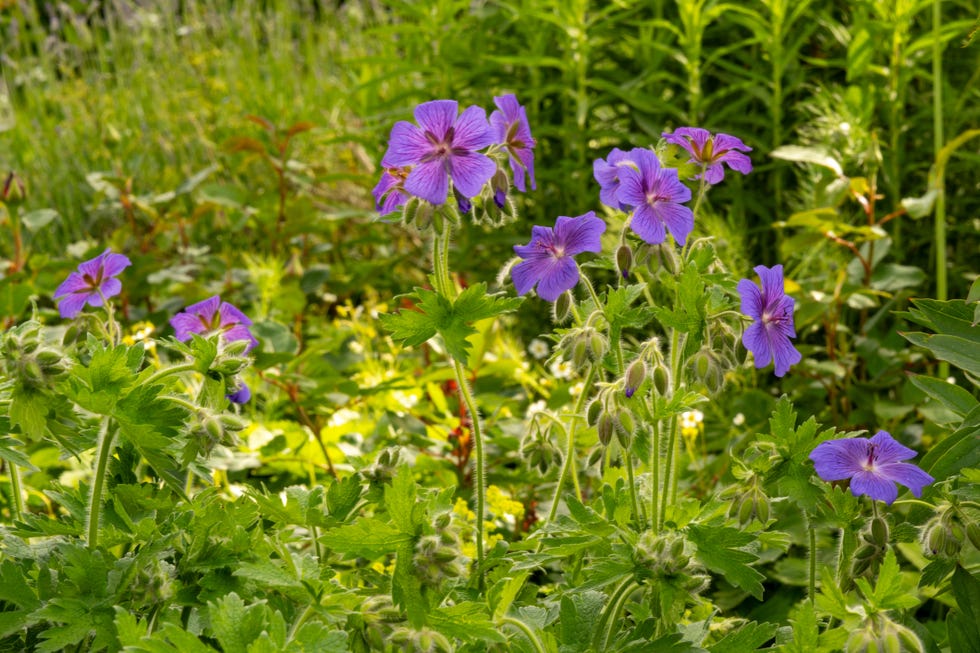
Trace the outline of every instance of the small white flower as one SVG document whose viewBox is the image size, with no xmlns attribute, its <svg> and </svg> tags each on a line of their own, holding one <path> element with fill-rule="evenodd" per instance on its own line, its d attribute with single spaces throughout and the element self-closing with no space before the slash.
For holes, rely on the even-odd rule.
<svg viewBox="0 0 980 653">
<path fill-rule="evenodd" d="M 741 413 L 737 413 L 733 419 L 733 424 L 736 426 L 742 426 L 745 422 L 745 416 Z"/>
<path fill-rule="evenodd" d="M 573 385 L 570 389 L 570 395 L 574 397 L 579 396 L 583 392 L 584 388 L 584 381 L 579 381 Z"/>
<path fill-rule="evenodd" d="M 352 353 L 360 355 L 364 352 L 364 346 L 360 342 L 356 340 L 352 340 L 348 346 L 349 349 Z"/>
<path fill-rule="evenodd" d="M 572 377 L 574 370 L 571 362 L 560 359 L 556 359 L 549 367 L 551 374 L 557 379 L 568 379 Z"/>
<path fill-rule="evenodd" d="M 955 385 L 956 384 L 956 380 L 954 376 L 948 376 L 946 380 L 947 383 Z"/>
<path fill-rule="evenodd" d="M 532 418 L 535 414 L 543 412 L 547 410 L 547 406 L 546 401 L 542 399 L 534 402 L 529 405 L 526 412 L 526 418 L 528 419 Z"/>
<path fill-rule="evenodd" d="M 341 408 L 334 413 L 328 420 L 328 426 L 335 427 L 341 426 L 354 421 L 360 419 L 361 415 L 356 411 L 345 408 Z"/>
<path fill-rule="evenodd" d="M 850 132 L 851 126 L 848 122 L 845 121 L 840 123 L 839 128 L 842 133 L 847 134 Z"/>
<path fill-rule="evenodd" d="M 400 390 L 392 391 L 392 398 L 406 409 L 410 409 L 417 405 L 420 397 L 414 393 L 406 393 Z"/>
<path fill-rule="evenodd" d="M 548 345 L 543 339 L 535 338 L 531 340 L 528 346 L 528 351 L 535 359 L 540 360 L 548 356 L 550 352 L 550 350 Z"/>
</svg>

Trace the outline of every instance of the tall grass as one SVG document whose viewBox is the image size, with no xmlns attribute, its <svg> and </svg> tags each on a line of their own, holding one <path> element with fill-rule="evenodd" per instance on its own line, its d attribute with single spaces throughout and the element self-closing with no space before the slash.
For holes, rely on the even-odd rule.
<svg viewBox="0 0 980 653">
<path fill-rule="evenodd" d="M 309 165 L 305 172 L 315 209 L 303 224 L 368 214 L 376 167 L 392 120 L 407 117 L 417 102 L 443 96 L 488 106 L 494 93 L 515 92 L 527 106 L 538 144 L 539 190 L 525 205 L 526 221 L 547 221 L 559 214 L 575 215 L 597 206 L 590 163 L 613 147 L 655 143 L 661 131 L 692 123 L 735 134 L 753 146 L 757 180 L 718 189 L 733 210 L 723 218 L 735 229 L 749 233 L 752 249 L 768 251 L 769 225 L 795 211 L 791 163 L 768 159 L 769 150 L 794 141 L 806 114 L 797 107 L 835 86 L 857 86 L 874 105 L 872 129 L 880 146 L 887 205 L 896 207 L 902 195 L 921 194 L 932 157 L 931 50 L 937 37 L 946 60 L 942 82 L 953 134 L 980 122 L 977 79 L 980 57 L 976 44 L 960 47 L 976 15 L 969 2 L 943 2 L 942 28 L 934 38 L 926 2 L 863 0 L 845 5 L 824 1 L 760 0 L 746 4 L 706 0 L 661 0 L 649 3 L 532 0 L 310 3 L 289 0 L 243 3 L 165 0 L 137 3 L 117 1 L 87 10 L 59 3 L 55 17 L 39 15 L 36 2 L 20 2 L 1 11 L 3 69 L 15 118 L 14 128 L 0 134 L 0 165 L 21 171 L 32 185 L 32 206 L 53 206 L 64 220 L 47 238 L 53 249 L 98 230 L 107 216 L 90 211 L 99 194 L 84 179 L 96 170 L 131 179 L 135 194 L 170 191 L 198 172 L 215 165 L 213 180 L 243 187 L 254 205 L 271 192 L 258 164 L 221 148 L 231 136 L 257 134 L 246 115 L 260 115 L 279 125 L 310 120 L 317 128 L 297 141 L 292 157 Z M 947 170 L 949 214 L 976 215 L 975 153 L 959 153 Z M 896 222 L 905 249 L 915 257 L 930 241 L 928 232 Z M 493 262 L 514 238 L 506 233 L 481 242 L 473 261 Z"/>
</svg>

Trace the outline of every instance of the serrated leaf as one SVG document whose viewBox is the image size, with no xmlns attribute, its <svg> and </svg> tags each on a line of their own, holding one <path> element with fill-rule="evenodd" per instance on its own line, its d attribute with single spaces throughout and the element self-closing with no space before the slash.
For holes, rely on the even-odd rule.
<svg viewBox="0 0 980 653">
<path fill-rule="evenodd" d="M 599 591 L 590 591 L 570 593 L 562 596 L 560 605 L 559 628 L 558 632 L 560 641 L 563 645 L 561 650 L 571 652 L 589 650 L 603 607 L 606 602 L 606 595 Z"/>
<path fill-rule="evenodd" d="M 433 609 L 428 616 L 428 623 L 432 628 L 449 637 L 457 638 L 465 642 L 505 642 L 506 638 L 490 619 L 485 606 L 476 602 L 466 601 L 449 607 Z"/>
<path fill-rule="evenodd" d="M 960 653 L 980 653 L 980 581 L 963 568 L 958 566 L 953 575 L 951 583 L 952 594 L 956 601 L 958 610 L 950 612 L 947 618 L 947 628 L 952 651 Z"/>
<path fill-rule="evenodd" d="M 420 581 L 414 573 L 413 559 L 414 555 L 414 548 L 412 540 L 408 539 L 399 545 L 396 554 L 395 568 L 392 577 L 392 601 L 406 611 L 409 621 L 413 627 L 420 628 L 425 622 L 426 616 L 429 611 L 429 606 L 423 594 Z"/>
<path fill-rule="evenodd" d="M 334 480 L 327 489 L 326 500 L 330 516 L 342 520 L 346 519 L 357 504 L 360 499 L 362 490 L 360 479 L 356 476 L 351 476 L 338 480 Z"/>
<path fill-rule="evenodd" d="M 30 438 L 39 440 L 44 436 L 46 429 L 46 417 L 48 410 L 46 398 L 40 393 L 29 391 L 16 386 L 11 393 L 8 415 L 11 425 L 19 427 L 24 435 Z"/>
<path fill-rule="evenodd" d="M 402 533 L 410 535 L 415 535 L 419 525 L 415 521 L 414 516 L 416 501 L 416 484 L 411 468 L 404 464 L 398 467 L 390 485 L 385 488 L 384 500 L 390 518 Z"/>
<path fill-rule="evenodd" d="M 320 622 L 308 622 L 299 629 L 290 641 L 286 649 L 286 653 L 345 653 L 349 652 L 348 641 L 348 634 L 341 630 L 330 630 Z"/>
<path fill-rule="evenodd" d="M 253 640 L 257 639 L 266 626 L 265 619 L 266 607 L 263 602 L 246 606 L 244 602 L 234 591 L 208 604 L 208 612 L 212 633 L 225 651 L 246 651 Z"/>
<path fill-rule="evenodd" d="M 746 624 L 734 632 L 728 634 L 722 639 L 707 649 L 713 653 L 746 653 L 756 650 L 774 637 L 778 626 L 777 624 L 765 623 L 760 624 L 754 621 Z"/>
<path fill-rule="evenodd" d="M 412 536 L 402 532 L 388 523 L 372 518 L 362 518 L 352 524 L 329 531 L 321 537 L 321 542 L 332 549 L 340 553 L 372 559 L 395 552 L 402 545 L 412 541 Z"/>
<path fill-rule="evenodd" d="M 918 587 L 940 587 L 957 565 L 955 560 L 943 558 L 936 558 L 923 568 L 918 585 Z"/>
<path fill-rule="evenodd" d="M 766 577 L 748 564 L 758 561 L 758 556 L 741 548 L 754 541 L 754 535 L 729 527 L 714 527 L 692 524 L 687 527 L 690 539 L 697 547 L 696 557 L 710 570 L 723 576 L 729 583 L 748 592 L 756 598 L 762 601 L 763 593 L 762 581 Z"/>
<path fill-rule="evenodd" d="M 493 584 L 490 588 L 487 594 L 487 600 L 489 605 L 493 611 L 493 619 L 496 621 L 507 614 L 511 606 L 523 587 L 531 572 L 525 571 L 515 575 L 502 578 Z"/>
</svg>

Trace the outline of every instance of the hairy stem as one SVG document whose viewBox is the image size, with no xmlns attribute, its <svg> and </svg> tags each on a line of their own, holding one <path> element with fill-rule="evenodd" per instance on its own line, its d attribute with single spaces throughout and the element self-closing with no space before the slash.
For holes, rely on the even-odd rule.
<svg viewBox="0 0 980 653">
<path fill-rule="evenodd" d="M 87 541 L 90 548 L 94 549 L 98 546 L 101 503 L 108 463 L 114 449 L 114 435 L 109 426 L 109 418 L 105 417 L 98 438 L 98 449 L 87 515 Z"/>
<path fill-rule="evenodd" d="M 934 152 L 937 162 L 944 143 L 943 100 L 942 43 L 940 38 L 942 21 L 941 14 L 941 0 L 933 0 L 933 45 L 932 60 L 933 94 L 933 122 Z M 936 299 L 944 302 L 947 298 L 946 215 L 944 180 L 942 175 L 937 175 L 938 192 L 936 197 L 934 230 L 936 283 Z M 946 378 L 949 374 L 949 363 L 940 360 L 939 367 L 939 377 Z"/>
<path fill-rule="evenodd" d="M 596 370 L 595 366 L 590 366 L 581 392 L 576 401 L 573 418 L 567 430 L 568 435 L 566 445 L 565 459 L 556 484 L 555 492 L 546 522 L 551 523 L 556 516 L 562 493 L 563 487 L 569 475 L 573 475 L 575 467 L 575 437 L 580 415 L 583 409 L 586 397 L 594 381 Z M 581 500 L 580 491 L 576 497 Z"/>
<path fill-rule="evenodd" d="M 7 460 L 7 466 L 9 471 L 12 500 L 12 516 L 14 521 L 21 521 L 25 510 L 23 499 L 20 470 L 18 465 Z"/>
<path fill-rule="evenodd" d="M 540 640 L 531 628 L 521 620 L 506 616 L 500 617 L 500 623 L 513 626 L 521 631 L 529 640 L 534 649 L 538 653 L 546 653 L 546 649 Z"/>
<path fill-rule="evenodd" d="M 637 585 L 633 577 L 629 575 L 612 593 L 601 616 L 593 641 L 593 650 L 604 651 L 609 650 L 609 643 L 615 630 L 620 625 L 617 618 L 627 598 Z"/>
</svg>

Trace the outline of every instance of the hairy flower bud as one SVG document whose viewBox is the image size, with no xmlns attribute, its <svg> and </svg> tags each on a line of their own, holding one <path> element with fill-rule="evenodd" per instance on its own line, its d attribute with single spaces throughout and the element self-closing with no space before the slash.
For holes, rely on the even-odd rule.
<svg viewBox="0 0 980 653">
<path fill-rule="evenodd" d="M 586 418 L 589 426 L 594 426 L 597 424 L 599 417 L 602 412 L 603 408 L 602 402 L 598 399 L 594 399 L 589 404 L 586 411 Z"/>
<path fill-rule="evenodd" d="M 631 363 L 626 372 L 624 383 L 624 392 L 627 398 L 631 398 L 645 379 L 647 374 L 647 367 L 645 362 L 638 358 Z"/>
<path fill-rule="evenodd" d="M 572 347 L 572 355 L 571 359 L 573 364 L 576 368 L 582 368 L 587 361 L 589 350 L 587 339 L 579 337 L 574 343 Z"/>
<path fill-rule="evenodd" d="M 871 541 L 879 547 L 884 548 L 888 543 L 888 528 L 884 519 L 880 517 L 877 517 L 872 520 L 870 533 L 871 535 Z"/>
<path fill-rule="evenodd" d="M 612 439 L 615 430 L 615 426 L 613 417 L 607 413 L 603 413 L 600 417 L 597 424 L 597 433 L 600 443 L 604 446 L 608 446 Z"/>
<path fill-rule="evenodd" d="M 573 298 L 570 291 L 566 291 L 560 295 L 553 304 L 552 308 L 553 312 L 552 316 L 553 320 L 556 324 L 560 324 L 564 322 L 569 318 L 573 304 Z"/>
<path fill-rule="evenodd" d="M 668 370 L 663 364 L 655 366 L 653 373 L 653 384 L 657 392 L 661 396 L 667 396 L 670 383 Z"/>
<path fill-rule="evenodd" d="M 617 249 L 615 257 L 617 268 L 624 279 L 628 279 L 629 275 L 634 263 L 634 257 L 633 252 L 629 245 L 623 244 Z"/>
<path fill-rule="evenodd" d="M 602 334 L 595 330 L 592 330 L 588 338 L 588 348 L 590 357 L 594 360 L 601 360 L 608 350 L 608 339 Z"/>
<path fill-rule="evenodd" d="M 624 449 L 629 450 L 632 444 L 635 431 L 635 422 L 631 413 L 627 410 L 619 410 L 616 418 L 614 422 L 616 427 L 616 431 L 617 437 L 621 445 Z"/>
</svg>

